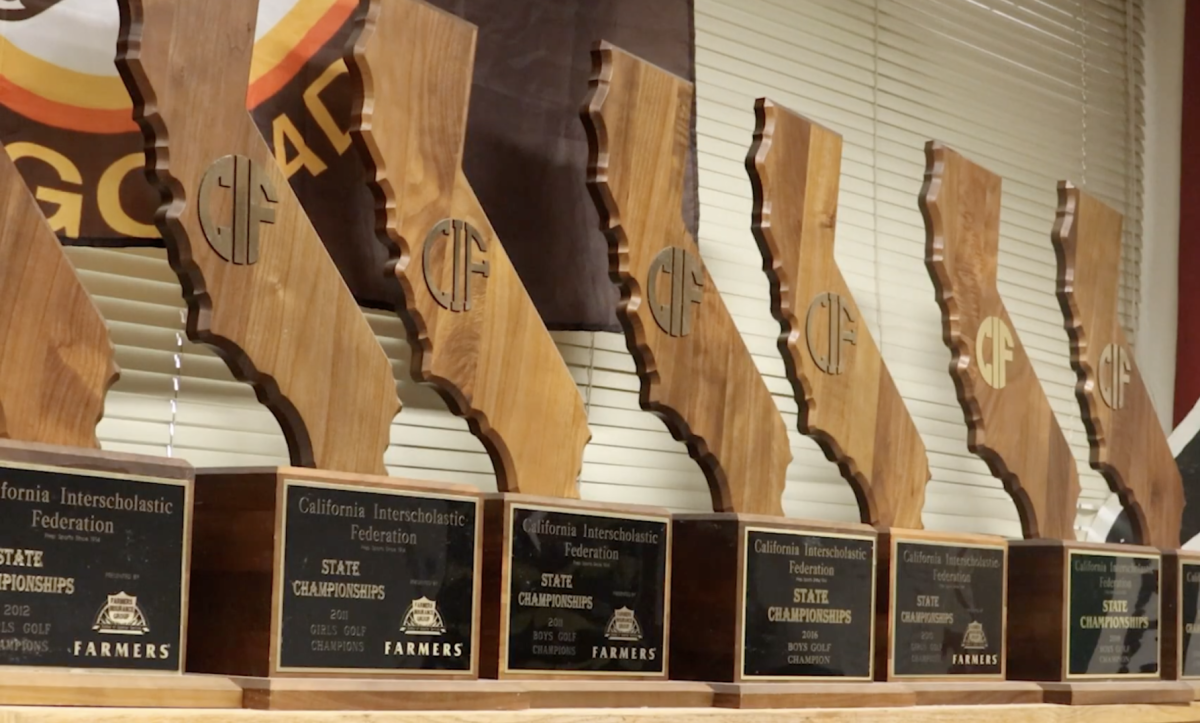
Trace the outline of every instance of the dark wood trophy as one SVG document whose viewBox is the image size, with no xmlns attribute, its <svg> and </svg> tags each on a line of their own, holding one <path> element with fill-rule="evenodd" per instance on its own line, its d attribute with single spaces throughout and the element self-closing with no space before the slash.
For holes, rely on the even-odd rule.
<svg viewBox="0 0 1200 723">
<path fill-rule="evenodd" d="M 1073 530 L 1079 486 L 1075 460 L 997 290 L 1001 178 L 940 143 L 931 141 L 926 147 L 926 177 L 919 201 L 927 229 L 926 261 L 942 312 L 945 340 L 952 353 L 951 372 L 969 431 L 969 448 L 983 459 L 1015 501 L 1025 539 L 1009 543 L 1009 588 L 1014 591 L 1009 607 L 1008 678 L 1041 682 L 1046 702 L 1076 704 L 1119 702 L 1178 702 L 1191 699 L 1190 687 L 1159 682 L 1159 550 L 1150 547 L 1077 542 Z"/>
<path fill-rule="evenodd" d="M 799 407 L 799 431 L 815 438 L 830 459 L 836 462 L 857 496 L 863 521 L 880 529 L 876 628 L 876 679 L 909 681 L 919 703 L 948 704 L 996 702 L 1002 689 L 1004 702 L 1041 702 L 1041 691 L 1035 686 L 996 686 L 985 681 L 1005 681 L 1006 540 L 997 537 L 922 531 L 921 513 L 929 470 L 924 444 L 836 263 L 834 245 L 842 146 L 842 136 L 765 98 L 756 102 L 757 127 L 746 163 L 754 191 L 753 228 L 771 284 L 773 313 L 783 329 L 778 342 Z"/>
<path fill-rule="evenodd" d="M 414 377 L 432 383 L 481 440 L 494 462 L 500 493 L 485 500 L 481 675 L 528 681 L 521 686 L 534 706 L 609 704 L 617 693 L 625 705 L 681 705 L 678 689 L 637 682 L 667 679 L 670 518 L 666 509 L 580 502 L 577 480 L 589 434 L 583 398 L 461 169 L 473 71 L 476 26 L 417 0 L 371 0 L 348 59 L 355 100 L 351 134 L 365 160 L 377 205 L 378 235 L 392 257 L 387 269 L 401 291 L 398 310 L 412 345 Z"/>
<path fill-rule="evenodd" d="M 181 675 L 185 658 L 193 471 L 184 461 L 100 451 L 95 429 L 103 414 L 106 393 L 119 374 L 105 323 L 10 157 L 0 147 L 0 302 L 5 310 L 0 333 L 0 705 L 94 705 L 172 707 L 241 707 L 241 689 L 224 679 Z"/>
<path fill-rule="evenodd" d="M 277 418 L 288 442 L 292 468 L 202 470 L 197 476 L 188 670 L 242 676 L 246 706 L 265 708 L 401 708 L 494 706 L 487 687 L 458 684 L 478 677 L 481 509 L 474 487 L 389 479 L 382 459 L 399 402 L 389 362 L 245 108 L 258 5 L 255 0 L 122 0 L 118 67 L 135 103 L 135 117 L 146 139 L 147 173 L 163 196 L 157 222 L 188 305 L 188 338 L 211 345 Z"/>
<path fill-rule="evenodd" d="M 589 186 L 610 246 L 611 274 L 621 288 L 620 319 L 641 380 L 641 407 L 658 414 L 703 470 L 711 490 L 714 513 L 675 515 L 672 600 L 671 677 L 713 682 L 718 706 L 791 707 L 911 704 L 912 694 L 876 684 L 873 696 L 863 696 L 870 686 L 847 682 L 872 680 L 876 537 L 871 527 L 785 519 L 781 500 L 791 451 L 784 422 L 681 218 L 682 192 L 693 91 L 692 84 L 604 42 L 593 53 L 594 69 L 583 117 L 590 144 Z"/>
<path fill-rule="evenodd" d="M 1058 263 L 1058 295 L 1071 345 L 1071 362 L 1078 378 L 1076 393 L 1090 442 L 1090 464 L 1100 472 L 1124 506 L 1137 542 L 1163 551 L 1161 597 L 1142 601 L 1144 607 L 1161 606 L 1160 628 L 1161 650 L 1149 655 L 1156 642 L 1148 635 L 1140 636 L 1141 649 L 1125 651 L 1119 662 L 1129 673 L 1146 672 L 1157 666 L 1164 679 L 1200 679 L 1200 637 L 1192 644 L 1198 631 L 1197 601 L 1200 596 L 1200 554 L 1178 550 L 1184 498 L 1181 475 L 1120 323 L 1118 304 L 1123 219 L 1120 213 L 1066 181 L 1059 183 L 1057 219 L 1051 235 Z M 1091 670 L 1105 670 L 1106 646 L 1128 646 L 1128 634 L 1116 627 L 1108 640 L 1102 637 L 1096 644 L 1070 652 Z M 1147 577 L 1156 569 L 1146 562 Z"/>
</svg>

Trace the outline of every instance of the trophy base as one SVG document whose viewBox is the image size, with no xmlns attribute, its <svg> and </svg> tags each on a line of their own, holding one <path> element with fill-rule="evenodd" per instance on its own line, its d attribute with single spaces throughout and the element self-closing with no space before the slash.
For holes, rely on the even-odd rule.
<svg viewBox="0 0 1200 723">
<path fill-rule="evenodd" d="M 712 707 L 714 697 L 713 689 L 708 684 L 671 681 L 585 681 L 528 680 L 518 683 L 529 698 L 529 707 L 543 709 L 580 708 L 679 708 Z"/>
<path fill-rule="evenodd" d="M 945 697 L 954 699 L 952 704 L 989 702 L 973 697 L 973 691 L 988 691 L 1006 682 L 1005 660 L 1007 580 L 1007 544 L 1004 538 L 983 535 L 892 528 L 879 530 L 876 611 L 876 680 L 913 683 L 923 687 L 935 682 L 952 684 L 929 689 L 946 690 Z M 1030 692 L 1014 689 L 1012 695 L 1024 701 Z M 953 690 L 964 691 L 959 696 L 949 694 Z"/>
<path fill-rule="evenodd" d="M 869 682 L 873 677 L 872 641 L 874 636 L 876 532 L 867 525 L 833 523 L 736 513 L 675 514 L 673 521 L 674 566 L 671 599 L 671 678 L 725 684 L 732 701 L 762 697 L 757 691 L 768 691 L 766 700 L 791 700 L 837 686 Z M 839 616 L 837 625 L 801 622 L 801 614 L 826 613 Z M 852 691 L 887 690 L 855 685 L 834 695 L 853 699 Z M 785 704 L 763 703 L 761 707 L 777 707 Z M 737 691 L 755 691 L 747 697 Z"/>
<path fill-rule="evenodd" d="M 572 705 L 589 706 L 581 700 L 598 691 L 594 698 L 604 707 L 608 688 L 653 700 L 664 687 L 669 666 L 668 593 L 671 577 L 671 517 L 667 509 L 636 505 L 623 505 L 509 493 L 485 495 L 480 678 L 519 681 L 558 681 L 543 689 L 549 698 L 560 695 Z"/>
<path fill-rule="evenodd" d="M 152 708 L 241 708 L 243 703 L 242 689 L 228 678 L 220 676 L 92 671 L 29 670 L 7 668 L 0 670 L 0 705 L 35 706 L 67 706 Z"/>
<path fill-rule="evenodd" d="M 1159 648 L 1162 555 L 1157 548 L 1131 545 L 1036 539 L 1009 542 L 1009 587 L 1014 592 L 1008 612 L 1008 678 L 1042 683 L 1046 702 L 1074 705 L 1162 702 L 1180 702 L 1185 687 L 1160 679 L 1164 667 Z"/>
<path fill-rule="evenodd" d="M 879 708 L 900 708 L 913 706 L 917 699 L 909 685 L 881 682 L 856 683 L 848 682 L 765 682 L 760 683 L 713 683 L 713 706 L 720 708 L 749 709 Z"/>
<path fill-rule="evenodd" d="M 1044 702 L 1044 691 L 1040 684 L 1032 682 L 1004 681 L 964 681 L 952 682 L 938 681 L 936 682 L 908 682 L 904 684 L 915 694 L 915 704 L 919 706 L 939 706 L 1040 704 Z"/>
<path fill-rule="evenodd" d="M 465 710 L 521 710 L 529 707 L 529 696 L 515 684 L 495 681 L 392 680 L 352 678 L 233 678 L 244 689 L 244 708 L 263 710 L 316 711 L 349 710 L 404 711 Z"/>
<path fill-rule="evenodd" d="M 1164 681 L 1130 682 L 1107 681 L 1103 682 L 1045 682 L 1040 684 L 1044 692 L 1044 702 L 1050 704 L 1067 705 L 1168 704 L 1189 705 L 1195 697 L 1195 691 L 1191 685 L 1182 682 Z"/>
</svg>

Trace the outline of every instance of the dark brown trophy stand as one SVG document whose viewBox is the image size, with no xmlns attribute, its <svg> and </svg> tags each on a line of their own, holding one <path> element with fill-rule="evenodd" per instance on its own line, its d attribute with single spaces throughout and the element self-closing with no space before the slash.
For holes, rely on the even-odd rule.
<svg viewBox="0 0 1200 723">
<path fill-rule="evenodd" d="M 864 522 L 879 529 L 879 556 L 876 612 L 875 679 L 908 683 L 919 704 L 967 704 L 1041 702 L 1041 690 L 1034 684 L 1005 683 L 1006 541 L 1002 538 L 968 534 L 922 531 L 921 514 L 929 469 L 924 445 L 833 256 L 842 145 L 841 136 L 765 98 L 756 102 L 757 129 L 746 163 L 754 190 L 754 230 L 772 288 L 772 312 L 782 327 L 779 345 L 796 398 L 800 431 L 815 438 L 855 491 Z"/>
<path fill-rule="evenodd" d="M 913 695 L 901 686 L 872 684 L 876 534 L 870 526 L 785 519 L 781 501 L 791 451 L 784 423 L 682 220 L 682 189 L 693 88 L 690 83 L 603 42 L 593 53 L 593 76 L 583 115 L 590 146 L 589 186 L 610 246 L 611 274 L 621 287 L 620 319 L 641 380 L 641 407 L 660 415 L 675 438 L 683 440 L 708 479 L 715 513 L 674 516 L 671 678 L 712 682 L 716 705 L 741 708 L 912 705 Z"/>
<path fill-rule="evenodd" d="M 926 177 L 919 201 L 927 229 L 926 261 L 942 312 L 945 340 L 953 355 L 950 369 L 969 430 L 969 448 L 986 462 L 1015 501 L 1025 539 L 1009 542 L 1009 588 L 1014 591 L 1008 610 L 1008 678 L 1040 682 L 1046 702 L 1067 704 L 1162 703 L 1190 700 L 1191 688 L 1158 681 L 1158 605 L 1160 556 L 1156 548 L 1075 542 L 1073 524 L 1079 488 L 1075 460 L 1000 297 L 997 286 L 1001 178 L 932 140 L 926 147 Z"/>
<path fill-rule="evenodd" d="M 416 0 L 373 0 L 368 6 L 347 59 L 355 98 L 351 134 L 366 164 L 377 204 L 378 236 L 389 252 L 388 272 L 399 286 L 398 313 L 405 325 L 413 352 L 414 378 L 433 384 L 455 413 L 463 415 L 492 458 L 500 492 L 485 499 L 480 675 L 518 682 L 531 707 L 708 705 L 713 697 L 707 687 L 666 682 L 669 650 L 670 516 L 663 508 L 580 502 L 577 480 L 589 431 L 583 398 L 461 169 L 474 62 L 476 26 Z"/>
<path fill-rule="evenodd" d="M 1162 550 L 1158 664 L 1163 680 L 1200 679 L 1200 639 L 1193 645 L 1197 631 L 1197 596 L 1200 591 L 1200 555 L 1178 550 L 1184 496 L 1180 473 L 1119 321 L 1118 296 L 1123 220 L 1121 214 L 1067 182 L 1060 182 L 1058 190 L 1059 206 L 1052 239 L 1058 263 L 1058 295 L 1071 345 L 1071 360 L 1078 377 L 1077 394 L 1090 443 L 1090 462 L 1119 496 L 1141 543 Z"/>
<path fill-rule="evenodd" d="M 390 479 L 383 462 L 391 423 L 399 407 L 391 366 L 245 108 L 258 3 L 253 0 L 123 0 L 117 65 L 135 103 L 135 116 L 146 139 L 148 175 L 163 195 L 157 221 L 188 304 L 188 338 L 212 346 L 276 417 L 288 442 L 293 467 L 203 470 L 197 476 L 188 670 L 239 676 L 247 707 L 278 709 L 345 709 L 495 708 L 518 704 L 520 699 L 478 683 L 481 498 L 473 487 Z"/>
<path fill-rule="evenodd" d="M 119 374 L 105 323 L 9 156 L 0 146 L 0 300 L 5 311 L 0 327 L 0 705 L 86 705 L 209 708 L 241 707 L 241 689 L 221 677 L 181 675 L 185 658 L 193 473 L 191 466 L 178 460 L 100 451 L 95 429 L 102 416 L 106 393 Z"/>
</svg>

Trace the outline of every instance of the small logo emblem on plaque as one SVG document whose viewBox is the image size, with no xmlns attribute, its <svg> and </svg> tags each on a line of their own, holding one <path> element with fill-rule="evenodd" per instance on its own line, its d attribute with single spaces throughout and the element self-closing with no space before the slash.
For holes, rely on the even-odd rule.
<svg viewBox="0 0 1200 723">
<path fill-rule="evenodd" d="M 102 607 L 97 616 L 93 629 L 103 634 L 142 635 L 150 631 L 144 614 L 138 605 L 136 596 L 122 592 L 108 596 L 106 604 Z"/>
<path fill-rule="evenodd" d="M 984 650 L 988 648 L 988 641 L 982 623 L 978 621 L 972 621 L 968 625 L 963 638 L 961 646 L 963 650 Z"/>
<path fill-rule="evenodd" d="M 443 219 L 426 236 L 422 252 L 422 268 L 425 281 L 432 297 L 441 306 L 453 312 L 469 311 L 471 307 L 472 274 L 478 274 L 485 278 L 490 276 L 490 265 L 487 259 L 474 260 L 472 248 L 476 248 L 483 254 L 489 250 L 485 238 L 470 224 L 458 219 Z M 451 248 L 453 277 L 451 291 L 446 291 L 439 284 L 437 271 L 434 267 L 434 250 L 437 244 L 444 239 L 453 239 Z"/>
<path fill-rule="evenodd" d="M 446 632 L 444 622 L 436 606 L 436 602 L 423 596 L 414 600 L 408 608 L 400 628 L 403 633 L 410 635 L 440 635 Z"/>
<path fill-rule="evenodd" d="M 698 255 L 686 249 L 675 247 L 667 247 L 660 252 L 650 265 L 646 292 L 653 317 L 661 329 L 674 337 L 686 337 L 690 333 L 693 317 L 691 305 L 702 303 L 705 280 L 703 267 Z M 666 293 L 668 299 L 665 303 L 660 300 L 658 287 L 662 282 L 660 277 L 665 274 L 670 277 Z"/>
<path fill-rule="evenodd" d="M 619 641 L 629 641 L 633 642 L 640 641 L 643 637 L 641 628 L 636 618 L 634 611 L 626 607 L 622 607 L 615 610 L 607 623 L 605 631 L 605 637 L 610 640 Z"/>
<path fill-rule="evenodd" d="M 238 265 L 255 264 L 259 256 L 260 224 L 275 224 L 275 211 L 271 204 L 278 203 L 280 199 L 270 179 L 261 166 L 250 158 L 240 155 L 227 155 L 216 160 L 205 173 L 200 183 L 198 194 L 198 214 L 202 232 L 212 248 L 221 258 Z M 213 192 L 217 187 L 231 190 L 232 196 L 231 225 L 220 225 L 213 211 Z"/>
<path fill-rule="evenodd" d="M 1003 389 L 1007 382 L 1006 364 L 1014 360 L 1015 341 L 1011 330 L 1000 317 L 990 316 L 983 320 L 976 335 L 976 353 L 978 366 L 984 382 L 995 389 Z"/>
</svg>

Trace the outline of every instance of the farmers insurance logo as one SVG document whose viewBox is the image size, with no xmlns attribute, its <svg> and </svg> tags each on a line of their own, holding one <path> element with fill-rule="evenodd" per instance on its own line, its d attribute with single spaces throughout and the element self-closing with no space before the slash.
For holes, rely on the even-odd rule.
<svg viewBox="0 0 1200 723">
<path fill-rule="evenodd" d="M 62 237 L 94 240 L 132 238 L 135 244 L 155 243 L 159 235 L 152 221 L 159 198 L 144 177 L 143 140 L 133 120 L 131 99 L 116 71 L 114 57 L 119 27 L 119 13 L 116 0 L 0 0 L 0 129 L 0 137 L 55 230 Z M 248 103 L 289 177 L 299 171 L 317 175 L 351 145 L 344 131 L 348 108 L 330 108 L 331 85 L 347 72 L 340 58 L 345 32 L 359 0 L 260 0 Z M 302 74 L 315 79 L 302 86 L 294 80 Z M 313 128 L 306 137 L 297 128 Z"/>
</svg>

